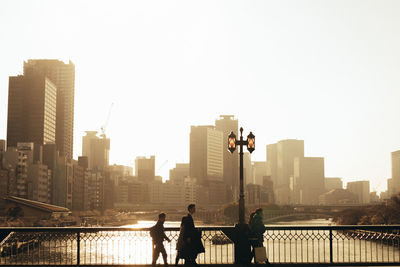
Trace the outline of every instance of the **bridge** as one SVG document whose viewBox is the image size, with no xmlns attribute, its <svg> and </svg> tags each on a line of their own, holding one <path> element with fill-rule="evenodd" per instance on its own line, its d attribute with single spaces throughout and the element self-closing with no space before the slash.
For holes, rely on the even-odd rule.
<svg viewBox="0 0 400 267">
<path fill-rule="evenodd" d="M 133 265 L 137 266 L 150 265 L 152 256 L 151 241 L 148 228 L 106 228 L 0 228 L 0 234 L 4 237 L 0 243 L 0 265 L 62 265 L 66 266 L 89 265 Z M 264 242 L 269 260 L 275 266 L 295 265 L 302 266 L 400 266 L 400 225 L 393 226 L 268 226 L 264 236 Z M 202 232 L 202 239 L 206 252 L 198 256 L 198 263 L 204 265 L 234 265 L 234 227 L 219 227 L 199 227 Z M 170 263 L 174 262 L 176 254 L 175 248 L 179 233 L 179 228 L 165 228 L 167 234 L 172 241 L 165 243 Z"/>
</svg>

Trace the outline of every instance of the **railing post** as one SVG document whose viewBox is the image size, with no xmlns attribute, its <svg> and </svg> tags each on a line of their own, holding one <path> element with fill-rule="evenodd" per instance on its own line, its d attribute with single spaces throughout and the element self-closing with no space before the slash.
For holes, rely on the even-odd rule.
<svg viewBox="0 0 400 267">
<path fill-rule="evenodd" d="M 330 251 L 330 263 L 333 263 L 333 240 L 332 229 L 329 229 L 329 235 Z"/>
<path fill-rule="evenodd" d="M 77 235 L 77 265 L 80 265 L 80 233 L 78 230 Z"/>
</svg>

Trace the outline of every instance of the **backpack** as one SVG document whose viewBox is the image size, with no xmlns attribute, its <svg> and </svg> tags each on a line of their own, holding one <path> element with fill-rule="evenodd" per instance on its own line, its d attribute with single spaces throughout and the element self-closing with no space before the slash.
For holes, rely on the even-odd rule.
<svg viewBox="0 0 400 267">
<path fill-rule="evenodd" d="M 150 231 L 149 230 L 151 238 L 154 239 L 156 238 L 156 233 L 157 235 L 156 230 L 156 225 L 153 226 L 149 229 Z"/>
</svg>

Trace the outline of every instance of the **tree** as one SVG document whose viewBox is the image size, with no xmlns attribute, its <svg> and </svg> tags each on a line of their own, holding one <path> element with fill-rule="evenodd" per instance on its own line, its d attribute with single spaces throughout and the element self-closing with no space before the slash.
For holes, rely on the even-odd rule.
<svg viewBox="0 0 400 267">
<path fill-rule="evenodd" d="M 6 213 L 7 217 L 11 217 L 14 220 L 20 217 L 23 217 L 23 211 L 21 207 L 17 206 L 15 207 L 9 208 Z"/>
<path fill-rule="evenodd" d="M 237 221 L 239 216 L 238 207 L 238 203 L 231 203 L 224 205 L 222 208 L 222 212 L 224 215 L 225 216 L 233 221 Z"/>
</svg>

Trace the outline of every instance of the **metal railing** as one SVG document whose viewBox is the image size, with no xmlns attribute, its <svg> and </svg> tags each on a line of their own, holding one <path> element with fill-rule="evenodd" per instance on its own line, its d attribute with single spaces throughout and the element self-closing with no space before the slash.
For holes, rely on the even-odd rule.
<svg viewBox="0 0 400 267">
<path fill-rule="evenodd" d="M 0 244 L 0 264 L 19 265 L 75 265 L 150 264 L 152 257 L 152 244 L 148 228 L 135 229 L 131 228 L 0 228 L 0 236 L 4 237 Z M 278 264 L 303 264 L 374 265 L 400 265 L 400 226 L 272 226 L 267 228 L 264 237 L 264 243 L 270 263 Z M 202 232 L 202 239 L 206 252 L 199 255 L 197 262 L 201 264 L 234 264 L 234 244 L 229 238 L 230 234 L 234 232 L 234 227 L 199 227 Z M 176 244 L 179 234 L 179 228 L 165 228 L 167 236 L 171 239 L 170 243 L 165 242 L 169 263 L 174 263 L 176 254 Z"/>
</svg>

